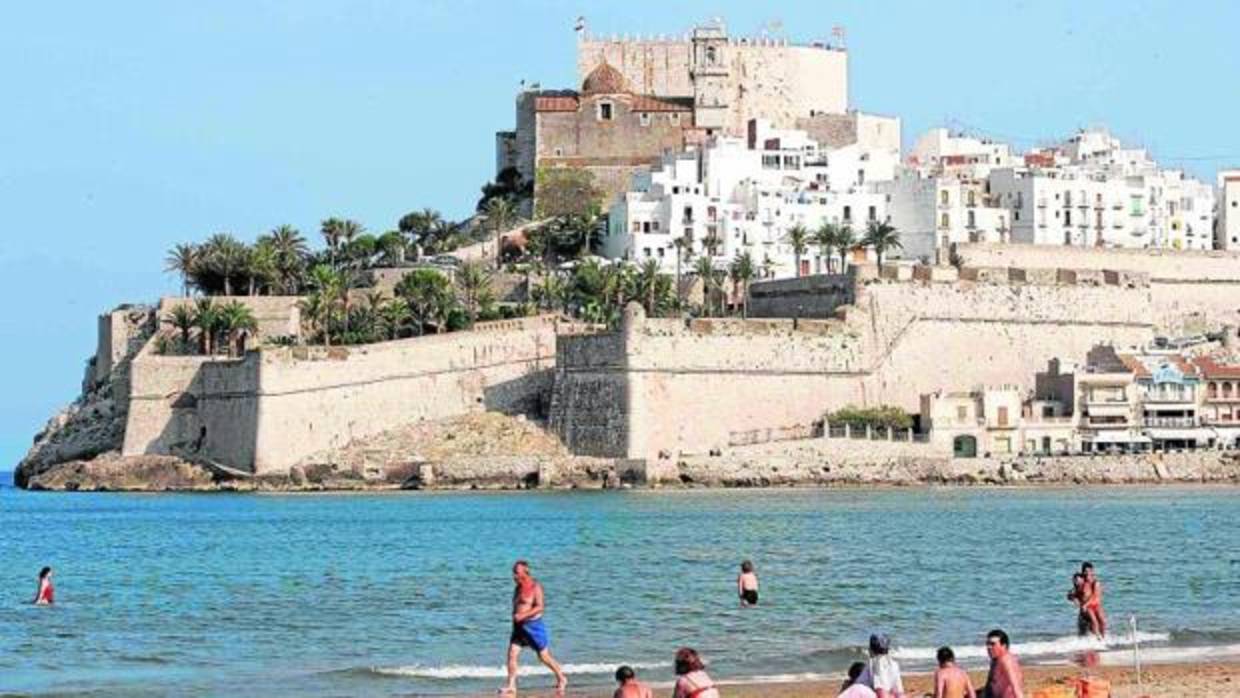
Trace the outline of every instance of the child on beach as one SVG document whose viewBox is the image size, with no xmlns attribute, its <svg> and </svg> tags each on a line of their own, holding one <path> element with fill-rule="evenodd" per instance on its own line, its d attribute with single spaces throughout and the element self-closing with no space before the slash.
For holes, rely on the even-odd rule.
<svg viewBox="0 0 1240 698">
<path fill-rule="evenodd" d="M 936 656 L 939 667 L 934 673 L 933 680 L 934 688 L 934 698 L 976 698 L 976 694 L 968 675 L 965 671 L 956 665 L 954 653 L 950 647 L 945 646 L 938 649 Z"/>
<path fill-rule="evenodd" d="M 848 677 L 845 681 L 842 687 L 842 691 L 837 698 L 877 698 L 874 690 L 858 680 L 866 668 L 866 662 L 853 662 L 848 671 Z"/>
<path fill-rule="evenodd" d="M 741 572 L 737 579 L 737 588 L 741 606 L 755 606 L 758 602 L 758 591 L 759 583 L 755 572 L 753 563 L 749 560 L 746 560 L 741 563 Z"/>
<path fill-rule="evenodd" d="M 653 698 L 653 693 L 649 687 L 637 680 L 634 670 L 630 666 L 625 665 L 618 668 L 615 674 L 615 678 L 619 686 L 613 694 L 613 698 Z"/>
</svg>

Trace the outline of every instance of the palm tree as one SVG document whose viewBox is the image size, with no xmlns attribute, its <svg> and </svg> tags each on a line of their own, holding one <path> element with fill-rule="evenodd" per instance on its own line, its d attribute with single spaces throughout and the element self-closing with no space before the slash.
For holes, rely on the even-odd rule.
<svg viewBox="0 0 1240 698">
<path fill-rule="evenodd" d="M 489 291 L 492 283 L 492 274 L 479 262 L 471 261 L 463 263 L 456 276 L 456 281 L 462 294 L 471 325 L 476 321 L 481 297 Z"/>
<path fill-rule="evenodd" d="M 348 219 L 341 222 L 338 229 L 341 241 L 345 247 L 347 246 L 360 236 L 365 233 L 365 228 L 358 222 L 352 219 Z"/>
<path fill-rule="evenodd" d="M 177 273 L 181 275 L 183 296 L 189 296 L 190 277 L 194 272 L 200 256 L 199 247 L 189 243 L 179 243 L 170 249 L 165 260 L 165 271 Z"/>
<path fill-rule="evenodd" d="M 810 241 L 810 233 L 803 225 L 797 224 L 789 229 L 785 235 L 784 242 L 792 247 L 795 261 L 795 276 L 801 277 L 801 258 L 808 249 Z"/>
<path fill-rule="evenodd" d="M 419 246 L 429 246 L 448 226 L 439 212 L 429 208 L 420 211 L 408 213 L 400 218 L 398 222 L 398 229 L 410 238 L 410 243 Z"/>
<path fill-rule="evenodd" d="M 700 280 L 703 287 L 703 307 L 704 313 L 708 318 L 710 315 L 710 296 L 717 279 L 712 259 L 708 256 L 701 256 L 696 259 L 693 266 L 693 270 Z"/>
<path fill-rule="evenodd" d="M 190 332 L 196 325 L 195 311 L 188 305 L 176 305 L 162 321 L 179 331 L 182 352 L 189 351 Z"/>
<path fill-rule="evenodd" d="M 246 262 L 246 272 L 248 279 L 248 295 L 253 296 L 262 287 L 270 287 L 271 283 L 277 279 L 279 275 L 277 255 L 273 247 L 268 239 L 262 238 L 249 250 Z"/>
<path fill-rule="evenodd" d="M 504 197 L 498 197 L 488 201 L 483 211 L 485 219 L 495 236 L 496 251 L 495 256 L 495 266 L 498 270 L 501 264 L 502 250 L 502 233 L 511 228 L 517 218 L 516 207 L 510 198 Z"/>
<path fill-rule="evenodd" d="M 408 322 L 411 316 L 411 312 L 408 303 L 402 298 L 397 297 L 389 300 L 380 305 L 378 309 L 378 315 L 388 333 L 389 339 L 397 339 L 401 330 Z"/>
<path fill-rule="evenodd" d="M 196 301 L 193 313 L 193 324 L 198 327 L 203 354 L 208 355 L 212 354 L 214 350 L 214 336 L 217 331 L 220 320 L 218 308 L 210 297 L 201 298 Z"/>
<path fill-rule="evenodd" d="M 332 217 L 321 221 L 320 232 L 328 248 L 330 261 L 333 267 L 336 265 L 336 253 L 342 241 L 344 220 Z"/>
<path fill-rule="evenodd" d="M 687 235 L 683 235 L 673 240 L 672 244 L 675 250 L 676 256 L 675 289 L 677 305 L 683 304 L 681 289 L 681 270 L 682 260 L 686 260 L 692 257 L 692 239 Z"/>
<path fill-rule="evenodd" d="M 384 233 L 377 239 L 377 248 L 381 255 L 384 263 L 389 266 L 399 266 L 404 264 L 406 256 L 406 242 L 400 231 L 392 230 Z"/>
<path fill-rule="evenodd" d="M 319 264 L 310 270 L 309 282 L 314 291 L 302 304 L 302 309 L 310 318 L 313 327 L 322 331 L 325 345 L 330 346 L 331 321 L 340 302 L 342 294 L 347 294 L 341 274 L 326 265 Z"/>
<path fill-rule="evenodd" d="M 847 255 L 851 250 L 857 246 L 858 242 L 852 227 L 846 224 L 841 226 L 837 230 L 835 239 L 836 247 L 840 255 L 840 273 L 844 273 L 847 260 Z"/>
<path fill-rule="evenodd" d="M 228 344 L 228 352 L 230 356 L 240 354 L 240 333 L 245 332 L 257 332 L 258 324 L 252 310 L 246 305 L 238 301 L 231 301 L 219 309 L 219 330 L 225 334 Z"/>
<path fill-rule="evenodd" d="M 234 277 L 244 272 L 248 258 L 248 249 L 246 245 L 231 235 L 224 233 L 219 233 L 210 237 L 203 246 L 203 260 L 210 270 L 222 277 L 225 296 L 231 296 L 233 291 L 231 282 Z"/>
<path fill-rule="evenodd" d="M 305 265 L 305 258 L 308 253 L 307 241 L 296 228 L 290 225 L 282 225 L 273 229 L 266 235 L 259 238 L 256 244 L 267 244 L 274 253 L 276 271 L 282 293 L 292 295 L 296 293 L 298 279 Z"/>
<path fill-rule="evenodd" d="M 826 268 L 823 273 L 830 273 L 831 260 L 833 256 L 833 251 L 837 243 L 839 226 L 829 222 L 824 221 L 812 234 L 812 242 L 819 247 L 821 257 L 825 260 Z"/>
<path fill-rule="evenodd" d="M 729 266 L 729 272 L 733 285 L 733 294 L 737 295 L 737 287 L 739 284 L 742 304 L 742 317 L 747 317 L 747 305 L 749 284 L 756 275 L 756 269 L 752 257 L 748 251 L 738 253 Z"/>
<path fill-rule="evenodd" d="M 648 316 L 655 317 L 657 308 L 656 301 L 660 284 L 661 271 L 658 260 L 651 258 L 642 263 L 634 280 L 636 293 L 643 301 Z"/>
<path fill-rule="evenodd" d="M 879 273 L 881 274 L 884 254 L 888 249 L 902 249 L 899 231 L 889 223 L 872 221 L 868 225 L 862 244 L 873 248 L 876 255 Z"/>
<path fill-rule="evenodd" d="M 428 269 L 417 269 L 402 278 L 396 287 L 396 294 L 408 303 L 413 318 L 418 322 L 419 334 L 424 333 L 426 325 L 432 325 L 437 333 L 442 331 L 448 316 L 456 305 L 456 298 L 453 286 L 446 276 L 437 271 Z"/>
</svg>

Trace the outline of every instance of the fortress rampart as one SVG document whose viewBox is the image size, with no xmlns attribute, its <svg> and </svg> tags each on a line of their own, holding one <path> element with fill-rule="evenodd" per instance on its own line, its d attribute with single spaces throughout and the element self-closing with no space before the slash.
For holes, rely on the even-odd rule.
<svg viewBox="0 0 1240 698">
<path fill-rule="evenodd" d="M 303 459 L 402 424 L 486 410 L 524 412 L 541 410 L 549 394 L 557 322 L 552 316 L 479 324 L 473 331 L 429 336 L 357 347 L 266 347 L 235 360 L 154 355 L 149 344 L 133 362 L 131 407 L 123 450 L 124 455 L 149 453 L 198 456 L 235 469 L 260 473 L 282 472 Z"/>
</svg>

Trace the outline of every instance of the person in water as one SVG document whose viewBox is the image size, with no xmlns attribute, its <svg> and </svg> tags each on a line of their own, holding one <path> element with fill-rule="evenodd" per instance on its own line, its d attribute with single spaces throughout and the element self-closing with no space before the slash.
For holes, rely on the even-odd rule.
<svg viewBox="0 0 1240 698">
<path fill-rule="evenodd" d="M 1083 636 L 1089 634 L 1091 625 L 1088 615 L 1082 607 L 1082 600 L 1084 596 L 1084 576 L 1079 572 L 1075 572 L 1072 577 L 1072 587 L 1066 596 L 1068 601 L 1074 603 L 1078 609 L 1077 626 L 1078 635 Z"/>
<path fill-rule="evenodd" d="M 968 673 L 955 664 L 955 656 L 953 650 L 945 646 L 938 649 L 936 656 L 938 667 L 933 676 L 934 692 L 934 698 L 976 698 L 976 693 L 972 685 Z"/>
<path fill-rule="evenodd" d="M 757 605 L 759 584 L 757 576 L 755 572 L 753 563 L 749 560 L 746 560 L 741 563 L 741 571 L 737 579 L 737 589 L 740 600 L 741 606 L 752 606 Z"/>
<path fill-rule="evenodd" d="M 872 688 L 861 682 L 859 680 L 866 667 L 866 663 L 857 661 L 853 663 L 849 668 L 847 674 L 847 678 L 843 683 L 841 692 L 837 698 L 875 698 L 876 695 Z"/>
<path fill-rule="evenodd" d="M 45 567 L 40 570 L 38 581 L 38 587 L 35 598 L 32 603 L 36 605 L 54 605 L 54 588 L 52 582 L 52 567 Z"/>
<path fill-rule="evenodd" d="M 878 698 L 902 698 L 906 695 L 899 666 L 895 659 L 889 656 L 890 642 L 889 637 L 884 634 L 871 634 L 869 641 L 869 650 L 870 658 L 859 680 L 861 682 L 873 689 Z"/>
<path fill-rule="evenodd" d="M 626 665 L 618 668 L 615 674 L 615 678 L 619 685 L 613 694 L 613 698 L 653 698 L 652 690 L 637 679 L 634 670 Z"/>
<path fill-rule="evenodd" d="M 517 560 L 512 569 L 514 587 L 512 607 L 512 625 L 507 660 L 507 680 L 500 693 L 515 693 L 519 655 L 523 647 L 533 648 L 539 659 L 556 676 L 556 693 L 562 695 L 567 685 L 567 678 L 549 650 L 549 634 L 542 618 L 544 611 L 544 592 L 541 584 L 530 575 L 529 564 L 524 560 Z"/>
<path fill-rule="evenodd" d="M 1093 564 L 1089 562 L 1083 562 L 1081 570 L 1083 581 L 1080 602 L 1081 614 L 1085 616 L 1089 623 L 1090 631 L 1099 639 L 1105 638 L 1106 632 L 1106 620 L 1102 605 L 1102 586 L 1096 575 Z"/>
<path fill-rule="evenodd" d="M 674 669 L 677 676 L 673 693 L 673 698 L 721 698 L 710 677 L 705 671 L 705 666 L 697 652 L 691 648 L 684 647 L 677 650 L 674 659 Z"/>
<path fill-rule="evenodd" d="M 987 635 L 986 644 L 987 653 L 991 661 L 986 685 L 982 693 L 983 698 L 1024 698 L 1023 676 L 1018 659 L 1010 650 L 1010 641 L 1008 636 L 1002 629 L 994 629 Z"/>
</svg>

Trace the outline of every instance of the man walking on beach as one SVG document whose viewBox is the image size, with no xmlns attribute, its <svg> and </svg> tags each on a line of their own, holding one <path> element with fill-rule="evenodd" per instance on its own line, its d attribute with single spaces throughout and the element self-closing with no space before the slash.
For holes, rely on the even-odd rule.
<svg viewBox="0 0 1240 698">
<path fill-rule="evenodd" d="M 542 619 L 544 608 L 544 594 L 542 585 L 530 575 L 528 563 L 524 560 L 517 560 L 512 569 L 514 583 L 512 625 L 507 661 L 507 681 L 500 693 L 515 694 L 519 655 L 522 647 L 529 647 L 535 650 L 539 659 L 556 677 L 556 693 L 563 694 L 567 684 L 567 677 L 549 651 L 549 634 Z"/>
<path fill-rule="evenodd" d="M 986 686 L 982 694 L 983 698 L 1023 698 L 1024 692 L 1022 671 L 1017 657 L 1010 652 L 1010 641 L 1008 636 L 1002 629 L 994 629 L 987 634 L 986 647 L 991 663 Z"/>
</svg>

